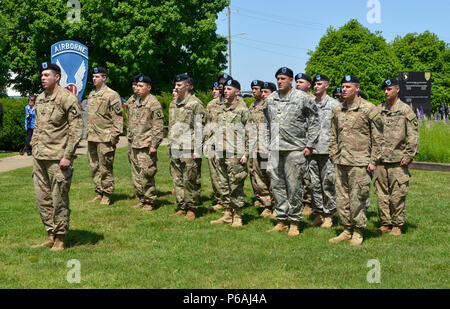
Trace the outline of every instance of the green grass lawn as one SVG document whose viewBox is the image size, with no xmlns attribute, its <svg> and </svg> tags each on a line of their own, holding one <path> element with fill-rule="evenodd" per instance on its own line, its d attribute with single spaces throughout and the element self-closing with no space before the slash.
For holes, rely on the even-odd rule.
<svg viewBox="0 0 450 309">
<path fill-rule="evenodd" d="M 368 211 L 368 227 L 363 245 L 355 248 L 346 243 L 331 245 L 327 240 L 338 234 L 343 228 L 322 229 L 305 227 L 312 218 L 306 218 L 302 226 L 303 231 L 298 237 L 288 238 L 287 232 L 265 233 L 274 225 L 270 220 L 257 217 L 261 210 L 248 206 L 244 211 L 244 227 L 212 226 L 209 221 L 219 218 L 222 214 L 209 212 L 205 209 L 212 204 L 208 170 L 206 160 L 203 166 L 203 181 L 202 204 L 198 212 L 200 217 L 192 222 L 182 217 L 168 218 L 175 209 L 166 148 L 162 147 L 159 152 L 158 171 L 156 179 L 158 194 L 157 210 L 149 213 L 130 208 L 138 202 L 130 197 L 134 194 L 126 148 L 117 150 L 115 165 L 116 190 L 112 197 L 113 204 L 109 207 L 88 203 L 94 194 L 86 155 L 77 159 L 71 191 L 71 230 L 67 238 L 69 249 L 54 253 L 46 249 L 31 249 L 30 245 L 40 242 L 46 237 L 34 200 L 34 192 L 30 167 L 0 174 L 0 288 L 221 288 L 396 288 L 449 288 L 449 235 L 450 173 L 412 171 L 410 193 L 407 200 L 407 223 L 404 236 L 396 237 L 388 235 L 378 236 L 372 232 L 378 225 L 375 195 L 371 197 L 371 206 Z M 69 269 L 66 265 L 70 259 L 77 259 L 81 264 L 81 283 L 69 284 L 66 279 Z M 381 283 L 367 283 L 366 274 L 374 267 L 366 267 L 370 259 L 378 259 L 381 267 Z M 246 184 L 247 206 L 253 202 L 250 184 L 248 178 Z"/>
<path fill-rule="evenodd" d="M 421 161 L 441 163 L 450 163 L 450 125 L 443 121 L 423 120 L 419 124 L 420 144 L 419 154 L 415 158 L 416 161 Z"/>
<path fill-rule="evenodd" d="M 0 151 L 0 160 L 4 158 L 10 157 L 13 156 L 20 155 L 18 154 L 20 153 L 16 152 Z"/>
</svg>

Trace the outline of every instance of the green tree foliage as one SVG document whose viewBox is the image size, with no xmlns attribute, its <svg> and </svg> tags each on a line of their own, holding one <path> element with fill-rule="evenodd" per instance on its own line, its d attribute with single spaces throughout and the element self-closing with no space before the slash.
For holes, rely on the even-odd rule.
<svg viewBox="0 0 450 309">
<path fill-rule="evenodd" d="M 189 72 L 196 81 L 196 87 L 200 89 L 208 89 L 209 85 L 214 81 L 226 62 L 226 38 L 217 35 L 215 22 L 218 13 L 229 4 L 229 0 L 107 0 L 81 0 L 81 19 L 79 23 L 69 21 L 67 14 L 71 8 L 67 6 L 67 1 L 55 0 L 1 0 L 0 11 L 8 26 L 2 35 L 5 39 L 5 50 L 12 71 L 18 74 L 15 82 L 19 91 L 24 94 L 38 92 L 40 88 L 40 80 L 37 72 L 39 64 L 50 59 L 50 46 L 56 42 L 68 39 L 79 41 L 89 47 L 90 68 L 98 65 L 107 66 L 109 71 L 109 84 L 124 96 L 131 92 L 130 85 L 130 77 L 139 74 L 151 75 L 153 82 L 153 92 L 169 91 L 175 74 Z"/>
<path fill-rule="evenodd" d="M 4 111 L 3 124 L 3 128 L 0 132 L 0 150 L 18 151 L 22 144 L 23 146 L 26 140 L 25 119 L 25 106 L 28 104 L 26 99 L 16 100 L 18 99 L 1 99 L 0 102 L 2 103 Z"/>
<path fill-rule="evenodd" d="M 0 11 L 0 37 L 2 38 L 0 41 L 0 92 L 5 92 L 5 91 L 7 87 L 9 75 L 8 73 L 9 69 L 9 65 L 6 56 L 5 58 L 6 39 L 4 39 L 4 34 L 6 37 L 6 22 Z"/>
<path fill-rule="evenodd" d="M 432 72 L 432 95 L 431 102 L 433 111 L 440 111 L 443 102 L 448 106 L 450 102 L 450 51 L 449 44 L 439 39 L 437 35 L 426 31 L 422 34 L 410 33 L 403 37 L 397 37 L 391 44 L 396 55 L 401 63 L 401 71 L 417 71 Z"/>
<path fill-rule="evenodd" d="M 310 58 L 307 63 L 306 72 L 312 76 L 319 74 L 326 74 L 330 79 L 330 86 L 329 90 L 330 94 L 338 86 L 345 75 L 352 74 L 357 75 L 361 82 L 361 91 L 367 94 L 369 100 L 377 105 L 384 100 L 384 95 L 380 88 L 384 79 L 398 75 L 400 64 L 392 50 L 385 40 L 379 32 L 371 33 L 368 29 L 364 27 L 356 20 L 352 20 L 338 30 L 331 27 L 321 39 L 315 51 L 310 52 Z"/>
</svg>

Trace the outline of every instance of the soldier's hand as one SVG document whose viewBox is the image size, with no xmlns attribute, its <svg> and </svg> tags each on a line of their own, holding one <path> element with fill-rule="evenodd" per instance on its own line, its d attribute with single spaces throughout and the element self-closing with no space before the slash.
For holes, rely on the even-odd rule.
<svg viewBox="0 0 450 309">
<path fill-rule="evenodd" d="M 111 145 L 114 146 L 118 143 L 114 140 L 111 140 Z"/>
<path fill-rule="evenodd" d="M 248 157 L 244 156 L 240 159 L 240 163 L 242 164 L 246 164 L 248 159 L 246 158 Z"/>
<path fill-rule="evenodd" d="M 153 147 L 150 147 L 149 150 L 149 154 L 153 154 L 157 152 L 157 149 Z"/>
<path fill-rule="evenodd" d="M 407 161 L 403 159 L 402 161 L 401 159 L 400 166 L 405 167 L 403 166 L 408 166 L 408 165 Z"/>
<path fill-rule="evenodd" d="M 375 170 L 376 168 L 376 166 L 372 164 L 369 163 L 368 167 L 367 165 L 367 171 L 371 172 Z"/>
<path fill-rule="evenodd" d="M 311 155 L 312 155 L 312 149 L 310 148 L 305 148 L 304 151 L 304 156 L 307 157 Z"/>
<path fill-rule="evenodd" d="M 202 158 L 200 157 L 202 156 L 194 152 L 193 154 L 193 158 L 196 159 Z"/>
<path fill-rule="evenodd" d="M 59 163 L 61 169 L 65 169 L 69 167 L 71 163 L 71 161 L 63 157 L 60 161 L 60 165 Z"/>
</svg>

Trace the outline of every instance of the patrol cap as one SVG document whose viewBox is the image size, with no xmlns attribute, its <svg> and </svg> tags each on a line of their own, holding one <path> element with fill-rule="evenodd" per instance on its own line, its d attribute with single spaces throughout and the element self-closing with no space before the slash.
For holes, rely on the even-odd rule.
<svg viewBox="0 0 450 309">
<path fill-rule="evenodd" d="M 302 73 L 298 73 L 295 77 L 295 79 L 296 81 L 300 79 L 303 79 L 309 82 L 310 83 L 312 83 L 312 79 L 311 78 L 308 74 Z"/>
<path fill-rule="evenodd" d="M 382 85 L 382 88 L 383 90 L 387 87 L 398 85 L 397 86 L 399 85 L 399 81 L 395 78 L 390 78 L 386 80 L 385 80 Z"/>
<path fill-rule="evenodd" d="M 367 100 L 367 95 L 363 92 L 359 91 L 358 94 L 358 96 L 365 100 Z"/>
<path fill-rule="evenodd" d="M 359 78 L 354 75 L 347 75 L 342 79 L 341 84 L 346 83 L 353 83 L 360 84 Z"/>
<path fill-rule="evenodd" d="M 314 77 L 313 82 L 314 83 L 318 81 L 329 81 L 329 79 L 326 75 L 320 74 L 318 74 Z"/>
<path fill-rule="evenodd" d="M 258 86 L 262 88 L 262 87 L 264 84 L 264 82 L 260 80 L 253 80 L 251 83 L 251 88 L 255 86 Z"/>
<path fill-rule="evenodd" d="M 228 80 L 225 85 L 227 86 L 231 86 L 239 90 L 241 90 L 241 86 L 239 82 L 237 80 L 231 79 L 233 80 Z"/>
<path fill-rule="evenodd" d="M 48 62 L 43 62 L 40 67 L 40 73 L 41 73 L 45 70 L 51 70 L 59 74 L 61 74 L 61 69 L 58 65 Z"/>
<path fill-rule="evenodd" d="M 275 74 L 275 78 L 276 77 L 279 75 L 285 75 L 291 78 L 293 78 L 293 71 L 290 69 L 286 67 L 281 67 L 280 70 L 279 68 Z"/>
<path fill-rule="evenodd" d="M 106 68 L 102 67 L 94 67 L 93 70 L 93 74 L 105 74 L 106 76 L 107 72 Z"/>
<path fill-rule="evenodd" d="M 276 85 L 274 83 L 268 82 L 264 82 L 262 87 L 260 88 L 263 89 L 268 89 L 272 91 L 272 92 L 276 91 Z"/>
<path fill-rule="evenodd" d="M 219 83 L 218 82 L 214 82 L 212 86 L 212 89 L 217 88 L 219 87 Z"/>
<path fill-rule="evenodd" d="M 218 78 L 217 82 L 224 81 L 224 82 L 221 83 L 224 84 L 228 81 L 233 79 L 232 76 L 228 75 L 230 74 L 225 73 L 221 75 Z"/>
<path fill-rule="evenodd" d="M 142 76 L 138 76 L 137 79 L 136 83 L 137 82 L 141 82 L 146 83 L 150 85 L 151 85 L 152 82 L 150 77 L 141 75 Z"/>
</svg>

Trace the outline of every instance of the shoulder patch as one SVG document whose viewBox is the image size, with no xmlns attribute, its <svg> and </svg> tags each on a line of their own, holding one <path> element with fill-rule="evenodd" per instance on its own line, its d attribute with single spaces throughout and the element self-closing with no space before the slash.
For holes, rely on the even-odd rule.
<svg viewBox="0 0 450 309">
<path fill-rule="evenodd" d="M 416 117 L 417 118 L 416 114 L 413 112 L 409 112 L 410 113 L 407 113 L 406 117 L 409 121 L 413 121 Z"/>
<path fill-rule="evenodd" d="M 379 112 L 377 108 L 373 108 L 369 113 L 369 118 L 373 120 L 379 115 Z"/>
<path fill-rule="evenodd" d="M 113 104 L 112 107 L 112 108 L 116 114 L 122 114 L 122 108 L 120 102 L 117 102 Z"/>
</svg>

